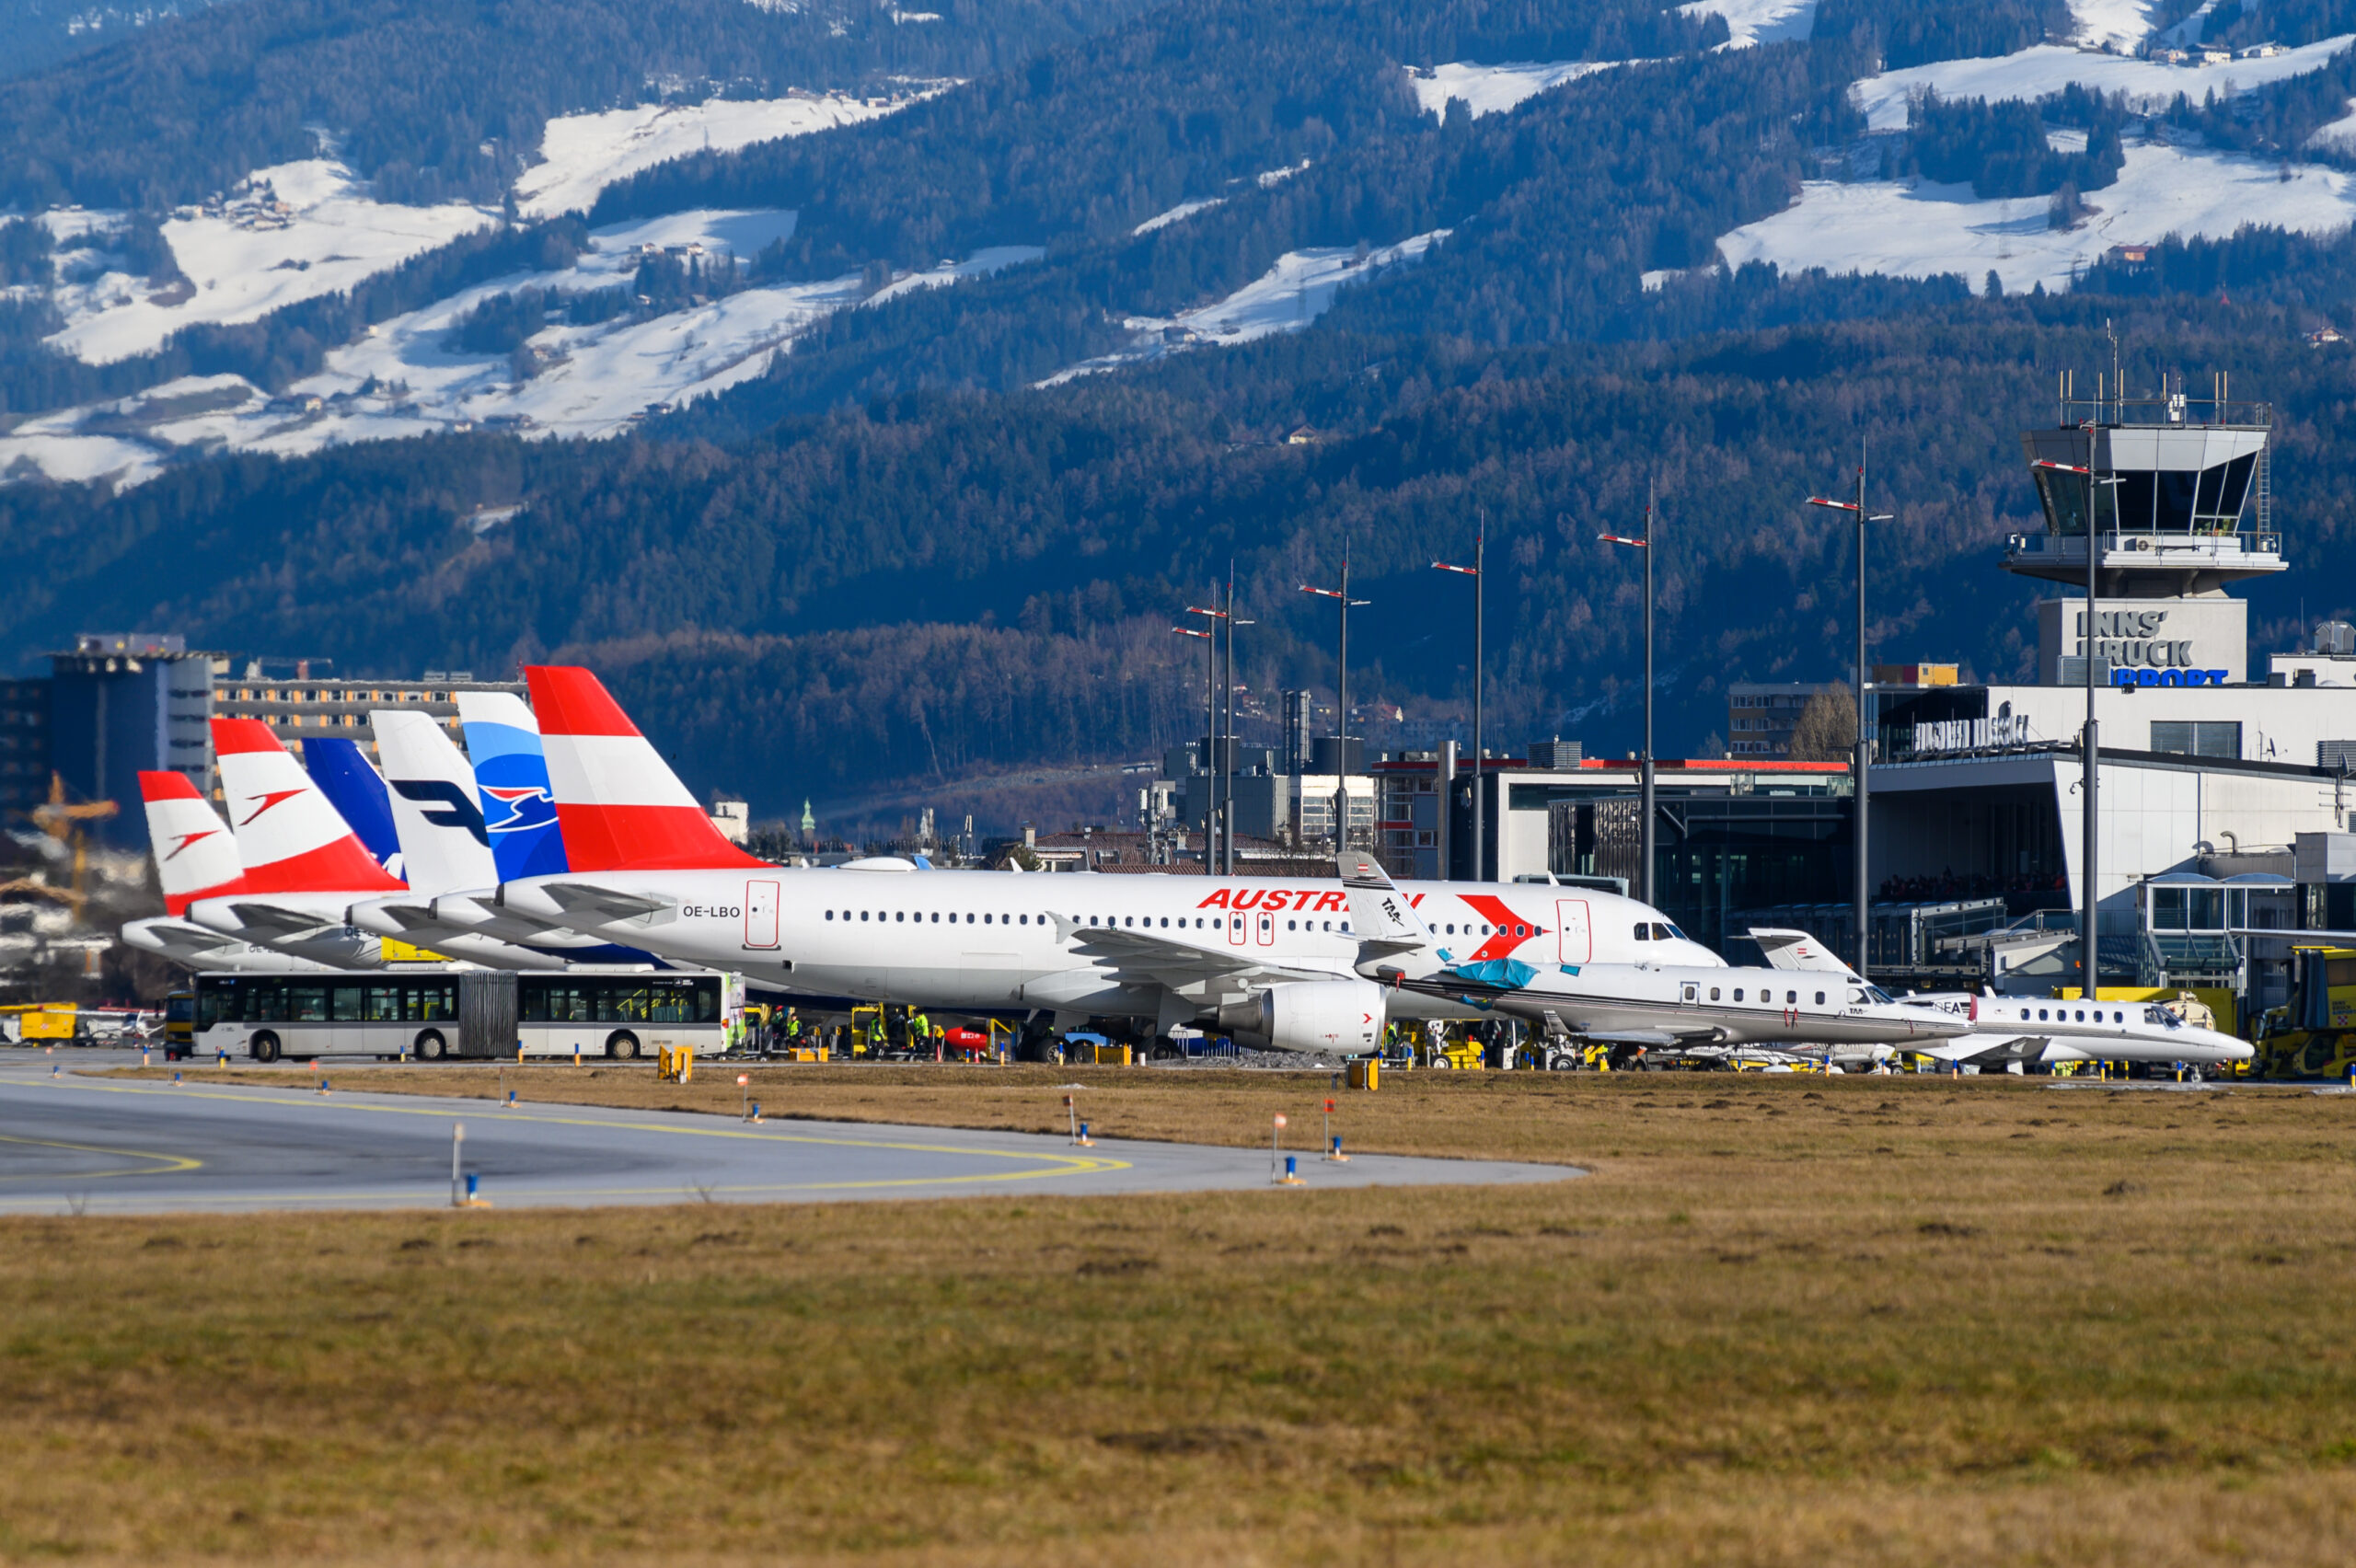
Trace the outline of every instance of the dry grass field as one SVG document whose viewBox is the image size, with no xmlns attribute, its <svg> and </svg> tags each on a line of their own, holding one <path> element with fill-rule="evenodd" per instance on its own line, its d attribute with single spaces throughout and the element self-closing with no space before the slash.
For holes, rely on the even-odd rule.
<svg viewBox="0 0 2356 1568">
<path fill-rule="evenodd" d="M 2244 1088 L 2185 1094 L 1945 1079 L 1417 1074 L 1342 1101 L 1350 1147 L 1565 1159 L 1594 1172 L 1561 1186 L 629 1210 L 0 1220 L 0 1557 L 100 1561 L 775 1561 L 875 1563 L 1946 1564 L 2346 1563 L 2356 1546 L 2356 1099 Z M 1256 1142 L 1277 1109 L 1311 1129 L 1321 1081 L 1230 1073 L 793 1067 L 757 1073 L 769 1113 L 1044 1129 L 1073 1080 L 1099 1132 Z M 677 1090 L 610 1067 L 510 1072 L 525 1097 L 733 1109 L 733 1069 Z M 498 1080 L 466 1068 L 369 1073 L 365 1086 L 486 1093 Z"/>
</svg>

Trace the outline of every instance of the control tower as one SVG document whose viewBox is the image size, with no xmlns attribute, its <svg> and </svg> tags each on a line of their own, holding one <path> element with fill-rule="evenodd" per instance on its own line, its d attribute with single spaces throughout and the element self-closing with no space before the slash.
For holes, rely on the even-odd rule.
<svg viewBox="0 0 2356 1568">
<path fill-rule="evenodd" d="M 2110 666 L 2110 679 L 2176 685 L 2239 684 L 2247 677 L 2247 605 L 2226 594 L 2226 585 L 2286 570 L 2269 502 L 2269 441 L 2273 411 L 2269 404 L 2227 401 L 2222 379 L 2212 399 L 2189 399 L 2179 390 L 2159 398 L 2077 399 L 2064 387 L 2053 427 L 2026 431 L 2022 438 L 2046 514 L 2045 531 L 2010 536 L 2004 564 L 2014 572 L 2081 592 L 2039 602 L 2039 684 L 2077 684 L 2086 646 L 2085 600 L 2091 507 L 2099 602 L 2094 651 Z"/>
</svg>

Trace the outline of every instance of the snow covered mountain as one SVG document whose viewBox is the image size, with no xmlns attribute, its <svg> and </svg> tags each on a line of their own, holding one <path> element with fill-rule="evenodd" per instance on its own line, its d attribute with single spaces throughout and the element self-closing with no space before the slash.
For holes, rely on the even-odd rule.
<svg viewBox="0 0 2356 1568">
<path fill-rule="evenodd" d="M 860 90 L 686 94 L 546 119 L 496 200 L 390 201 L 347 159 L 339 131 L 317 126 L 312 156 L 251 169 L 227 190 L 159 211 L 56 203 L 21 221 L 39 230 L 10 286 L 17 359 L 62 372 L 17 383 L 0 449 L 0 477 L 129 484 L 225 450 L 299 455 L 350 442 L 490 428 L 526 437 L 606 437 L 769 375 L 795 345 L 843 313 L 1039 264 L 1058 279 L 1091 244 L 1118 278 L 1139 246 L 1161 255 L 1247 225 L 1242 267 L 1210 265 L 1193 290 L 1166 277 L 1097 298 L 1095 325 L 1026 381 L 1047 386 L 1311 326 L 1355 284 L 1370 286 L 1482 226 L 1478 210 L 1405 191 L 1401 221 L 1345 218 L 1334 208 L 1350 173 L 1314 153 L 1153 202 L 1151 168 L 1119 169 L 1117 152 L 1079 180 L 1119 180 L 1080 215 L 1041 208 L 1015 166 L 982 175 L 1002 190 L 1000 215 L 941 232 L 936 254 L 864 255 L 830 226 L 815 253 L 800 207 L 727 202 L 784 144 L 805 142 L 831 216 L 871 165 L 920 183 L 939 168 L 899 156 L 892 128 L 923 105 L 988 121 L 973 103 L 1065 92 L 1035 64 L 1020 82 L 884 77 Z M 1962 52 L 1828 83 L 1816 113 L 1842 134 L 1809 150 L 1814 168 L 1776 208 L 1621 263 L 1620 292 L 1660 294 L 1747 264 L 2061 292 L 2118 248 L 2230 236 L 2248 225 L 2327 236 L 2356 223 L 2356 98 L 2291 146 L 2258 150 L 2211 133 L 2250 105 L 2356 81 L 2356 28 L 2301 41 L 2211 48 L 2204 34 L 2249 20 L 2146 0 L 2073 0 L 2067 32 L 1997 54 Z M 1431 128 L 1465 121 L 1545 135 L 1541 106 L 1611 93 L 1634 71 L 1654 83 L 1701 76 L 1711 52 L 1804 59 L 1819 71 L 1847 57 L 1816 33 L 1858 16 L 1840 0 L 1700 0 L 1655 16 L 1687 27 L 1699 56 L 1405 61 L 1327 85 L 1338 98 L 1405 104 Z M 2108 117 L 2117 164 L 2058 191 L 1981 190 L 1974 150 L 1929 147 L 1925 102 L 2019 105 L 2034 125 L 2063 99 Z M 561 237 L 554 263 L 467 270 L 364 309 L 389 280 L 430 274 L 458 242 L 544 229 Z M 2088 130 L 2048 121 L 2039 144 L 2067 157 L 2086 154 Z M 930 199 L 921 183 L 895 190 L 889 174 L 860 199 L 910 209 Z M 1266 135 L 1269 156 L 1340 143 L 1321 121 L 1322 135 Z M 223 347 L 300 333 L 303 352 L 237 354 Z M 1364 31 L 1403 6 L 1334 6 Z M 320 340 L 329 305 L 342 307 L 343 340 Z M 44 400 L 32 383 L 104 393 Z"/>
</svg>

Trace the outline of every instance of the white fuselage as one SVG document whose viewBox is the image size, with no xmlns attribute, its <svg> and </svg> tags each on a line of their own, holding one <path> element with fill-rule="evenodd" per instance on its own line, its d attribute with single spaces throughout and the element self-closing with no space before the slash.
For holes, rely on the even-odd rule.
<svg viewBox="0 0 2356 1568">
<path fill-rule="evenodd" d="M 1080 927 L 1140 931 L 1234 965 L 1227 992 L 1306 974 L 1354 975 L 1360 951 L 1347 889 L 1338 879 L 1223 878 L 780 868 L 771 871 L 669 871 L 572 873 L 504 884 L 496 896 L 502 909 L 810 995 L 900 1002 L 943 1010 L 1170 1017 L 1169 989 L 1143 974 L 1151 965 L 1086 956 L 1058 934 L 1053 916 Z M 1720 963 L 1708 949 L 1675 934 L 1658 910 L 1612 894 L 1542 884 L 1404 883 L 1399 888 L 1442 946 L 1530 963 L 1626 963 L 1649 956 L 1702 968 Z M 658 905 L 649 913 L 614 917 L 586 906 L 576 891 L 585 887 Z M 1469 1018 L 1481 1011 L 1441 999 L 1403 997 L 1396 1017 Z M 1222 986 L 1203 986 L 1200 1011 L 1215 1009 Z"/>
<path fill-rule="evenodd" d="M 1909 998 L 1900 1006 L 1963 1020 L 1969 1031 L 1937 1054 L 1956 1060 L 2055 1064 L 2097 1060 L 2214 1066 L 2250 1060 L 2255 1047 L 2229 1034 L 2188 1023 L 2156 1003 L 2111 1001 L 2098 1003 L 1967 995 Z"/>
<path fill-rule="evenodd" d="M 1525 975 L 1492 964 L 1472 969 L 1461 964 L 1403 981 L 1403 987 L 1457 998 L 1583 1038 L 1633 1040 L 1665 1034 L 1664 1044 L 1927 1044 L 1965 1032 L 1967 1022 L 1902 1005 L 1847 975 L 1762 968 L 1607 963 L 1546 968 Z"/>
</svg>

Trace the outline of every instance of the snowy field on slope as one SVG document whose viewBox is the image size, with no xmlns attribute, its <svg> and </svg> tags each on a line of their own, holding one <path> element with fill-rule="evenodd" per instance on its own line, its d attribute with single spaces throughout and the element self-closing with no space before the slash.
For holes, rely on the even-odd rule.
<svg viewBox="0 0 2356 1568">
<path fill-rule="evenodd" d="M 2356 99 L 2350 99 L 2347 106 L 2350 112 L 2345 116 L 2320 128 L 2308 139 L 2307 147 L 2318 150 L 2334 151 L 2356 156 Z"/>
<path fill-rule="evenodd" d="M 1465 98 L 1474 117 L 1509 110 L 1538 93 L 1623 63 L 1574 61 L 1551 63 L 1512 63 L 1486 65 L 1460 62 L 1427 67 L 1408 67 L 1409 81 L 1423 109 L 1443 118 L 1449 98 Z"/>
<path fill-rule="evenodd" d="M 778 99 L 738 101 L 716 98 L 699 104 L 649 104 L 605 112 L 560 117 L 548 121 L 538 153 L 542 160 L 516 181 L 514 192 L 522 216 L 535 219 L 589 210 L 605 187 L 660 163 L 706 150 L 729 151 L 759 142 L 781 139 L 884 117 L 956 85 L 940 82 L 888 99 L 795 94 Z"/>
<path fill-rule="evenodd" d="M 583 326 L 557 320 L 528 340 L 540 368 L 519 383 L 506 356 L 458 352 L 449 342 L 457 322 L 484 300 L 527 287 L 575 294 L 629 281 L 647 246 L 752 253 L 793 231 L 791 212 L 704 212 L 676 214 L 596 232 L 595 248 L 564 271 L 516 274 L 491 281 L 374 327 L 363 340 L 330 352 L 324 368 L 273 399 L 235 376 L 192 378 L 118 401 L 34 417 L 0 438 L 0 476 L 142 482 L 180 458 L 226 449 L 299 455 L 341 442 L 388 439 L 486 425 L 534 435 L 599 437 L 620 433 L 647 410 L 679 406 L 766 372 L 775 352 L 829 314 L 864 302 L 860 276 L 754 289 L 642 321 L 627 318 Z M 876 295 L 955 282 L 1042 256 L 1040 248 L 1006 247 L 896 281 Z"/>
<path fill-rule="evenodd" d="M 1726 48 L 1744 48 L 1764 43 L 1805 41 L 1811 37 L 1819 0 L 1696 0 L 1676 8 L 1688 17 L 1721 16 L 1727 21 L 1732 35 Z"/>
<path fill-rule="evenodd" d="M 2081 49 L 2100 50 L 2107 46 L 2130 52 L 2149 36 L 2159 0 L 2071 0 L 2070 7 L 2078 28 L 2073 40 Z"/>
<path fill-rule="evenodd" d="M 1809 182 L 1794 207 L 1723 236 L 1717 249 L 1735 267 L 1754 260 L 1772 261 L 1786 271 L 1818 267 L 1838 275 L 1858 271 L 1917 278 L 1957 272 L 1977 291 L 1989 270 L 1995 271 L 2008 292 L 2022 292 L 2041 282 L 2048 291 L 2067 289 L 2074 274 L 2115 244 L 2154 242 L 2166 236 L 2225 237 L 2246 225 L 2270 225 L 2303 234 L 2328 233 L 2356 224 L 2356 177 L 2315 166 L 2294 166 L 2291 180 L 2281 180 L 2278 164 L 2211 152 L 2151 144 L 2129 147 L 2119 180 L 2085 197 L 2099 212 L 2073 231 L 2049 229 L 2050 197 L 1977 201 L 1968 184 Z"/>
<path fill-rule="evenodd" d="M 348 167 L 328 159 L 307 159 L 260 170 L 219 210 L 187 209 L 160 225 L 191 291 L 155 292 L 145 279 L 110 271 L 84 282 L 59 285 L 52 296 L 67 325 L 46 341 L 87 363 L 110 363 L 154 351 L 173 332 L 198 323 L 233 324 L 252 321 L 283 306 L 351 287 L 369 276 L 496 221 L 496 215 L 463 202 L 421 207 L 377 202 Z M 43 216 L 63 245 L 102 225 L 105 215 L 66 211 Z"/>
<path fill-rule="evenodd" d="M 1278 333 L 1303 329 L 1330 308 L 1341 286 L 1366 279 L 1396 263 L 1418 259 L 1452 231 L 1435 230 L 1360 257 L 1355 248 L 1325 248 L 1285 253 L 1265 274 L 1227 297 L 1170 318 L 1131 317 L 1123 325 L 1139 336 L 1136 349 L 1085 361 L 1035 384 L 1042 386 L 1058 385 L 1077 376 L 1158 360 L 1176 351 L 1203 344 L 1232 346 Z"/>
<path fill-rule="evenodd" d="M 2316 71 L 2356 41 L 2351 33 L 2266 58 L 2239 60 L 2222 65 L 2193 67 L 2097 53 L 2054 45 L 2040 45 L 2005 56 L 1946 61 L 1885 73 L 1858 83 L 1852 91 L 1872 131 L 1903 130 L 1908 122 L 1908 103 L 1918 92 L 1934 91 L 1946 99 L 1983 98 L 1992 101 L 2034 99 L 2058 93 L 2072 82 L 2109 94 L 2124 93 L 2135 107 L 2163 107 L 2180 92 L 2198 103 L 2212 89 L 2221 98 Z"/>
</svg>

